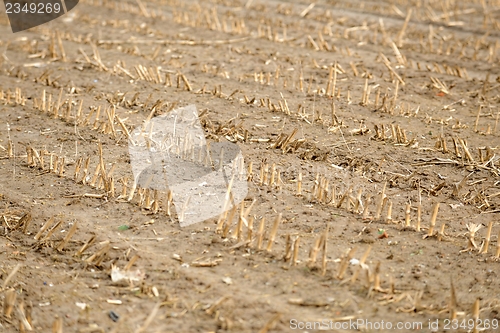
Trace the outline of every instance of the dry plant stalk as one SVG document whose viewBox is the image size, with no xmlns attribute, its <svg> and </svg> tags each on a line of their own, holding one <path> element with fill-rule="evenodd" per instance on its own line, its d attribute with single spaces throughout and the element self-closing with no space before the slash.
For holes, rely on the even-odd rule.
<svg viewBox="0 0 500 333">
<path fill-rule="evenodd" d="M 76 232 L 78 223 L 75 221 L 69 231 L 65 238 L 62 240 L 60 244 L 57 248 L 58 251 L 62 251 L 63 249 L 70 240 L 75 233 Z"/>
<path fill-rule="evenodd" d="M 31 331 L 33 330 L 33 328 L 31 324 L 26 317 L 26 313 L 24 309 L 24 303 L 22 300 L 21 302 L 16 309 L 17 316 L 19 319 L 20 323 L 20 330 L 21 332 L 26 330 Z"/>
<path fill-rule="evenodd" d="M 152 210 L 155 215 L 159 210 L 159 192 L 158 190 L 154 190 L 153 201 Z M 111 186 L 110 191 L 111 197 L 114 197 L 114 179 L 115 178 L 111 177 Z"/>
<path fill-rule="evenodd" d="M 296 195 L 299 196 L 303 195 L 302 194 L 302 173 L 300 172 L 298 176 L 297 187 L 297 191 Z"/>
<path fill-rule="evenodd" d="M 130 269 L 139 258 L 139 256 L 138 255 L 134 255 L 129 261 L 125 267 L 124 268 L 125 271 L 131 270 Z"/>
<path fill-rule="evenodd" d="M 58 175 L 59 177 L 63 177 L 64 175 L 65 158 L 66 157 L 62 157 L 61 161 L 60 162 L 59 170 Z"/>
<path fill-rule="evenodd" d="M 411 204 L 409 203 L 406 204 L 405 215 L 405 226 L 407 227 L 411 227 L 411 220 L 410 216 L 411 210 Z"/>
<path fill-rule="evenodd" d="M 441 227 L 438 233 L 437 238 L 438 241 L 442 241 L 442 240 L 445 235 L 444 236 L 444 232 L 446 225 L 446 223 L 443 223 L 441 226 Z"/>
<path fill-rule="evenodd" d="M 216 232 L 220 232 L 222 229 L 225 221 L 227 217 L 229 206 L 230 208 L 230 203 L 232 200 L 232 196 L 231 191 L 234 180 L 234 174 L 230 182 L 229 182 L 225 197 L 224 207 L 223 211 L 219 217 L 219 219 L 217 225 Z M 208 158 L 209 154 L 207 154 Z M 169 191 L 170 195 L 171 191 Z"/>
<path fill-rule="evenodd" d="M 334 66 L 333 77 L 332 88 L 331 95 L 332 97 L 335 96 L 336 87 L 337 81 L 337 68 L 338 66 L 337 61 L 335 61 Z M 338 94 L 337 99 L 340 97 L 340 88 L 339 90 L 339 96 Z"/>
<path fill-rule="evenodd" d="M 13 289 L 9 289 L 9 290 L 5 292 L 4 307 L 4 316 L 11 319 L 11 315 L 14 308 L 17 297 L 17 292 Z"/>
<path fill-rule="evenodd" d="M 93 235 L 75 254 L 75 256 L 79 256 L 87 249 L 93 244 L 97 236 Z"/>
<path fill-rule="evenodd" d="M 90 157 L 87 157 L 87 158 L 84 163 L 83 168 L 83 172 L 82 179 L 81 181 L 83 185 L 87 184 L 88 170 L 90 162 Z M 52 159 L 52 154 L 51 156 L 51 161 Z"/>
<path fill-rule="evenodd" d="M 351 259 L 352 259 L 357 249 L 358 248 L 354 247 L 349 250 L 346 255 L 342 258 L 337 275 L 337 279 L 342 280 L 345 273 L 347 269 Z"/>
<path fill-rule="evenodd" d="M 390 200 L 389 200 L 387 212 L 386 221 L 388 224 L 392 222 L 392 212 L 393 202 Z"/>
<path fill-rule="evenodd" d="M 292 245 L 291 236 L 292 235 L 288 234 L 287 233 L 286 237 L 285 255 L 284 255 L 283 259 L 286 263 L 292 256 Z"/>
<path fill-rule="evenodd" d="M 53 112 L 53 116 L 55 119 L 59 117 L 59 110 L 61 106 L 62 95 L 63 93 L 63 88 L 61 88 L 59 94 L 58 100 L 56 105 L 54 107 Z"/>
<path fill-rule="evenodd" d="M 240 205 L 240 210 L 237 225 L 234 236 L 238 241 L 241 241 L 243 237 L 243 223 L 245 219 L 244 213 L 245 213 L 244 201 L 242 201 Z"/>
<path fill-rule="evenodd" d="M 254 216 L 250 216 L 248 220 L 247 237 L 248 247 L 252 247 L 253 245 L 253 232 Z"/>
<path fill-rule="evenodd" d="M 403 45 L 403 38 L 407 27 L 412 14 L 412 8 L 409 8 L 408 12 L 402 27 L 397 37 L 397 43 L 398 47 L 402 47 Z"/>
<path fill-rule="evenodd" d="M 82 166 L 83 158 L 81 157 L 76 161 L 75 165 L 74 176 L 73 178 L 75 182 L 76 182 L 79 176 L 79 173 Z"/>
<path fill-rule="evenodd" d="M 272 186 L 274 185 L 276 176 L 276 165 L 274 162 L 271 167 L 271 175 L 269 185 Z"/>
<path fill-rule="evenodd" d="M 328 236 L 330 225 L 328 224 L 323 235 L 322 247 L 323 251 L 322 260 L 322 275 L 323 277 L 326 273 L 327 265 L 327 250 Z"/>
<path fill-rule="evenodd" d="M 483 105 L 479 105 L 477 112 L 475 121 L 474 126 L 474 132 L 477 132 L 477 129 L 479 121 L 480 114 L 482 106 Z"/>
<path fill-rule="evenodd" d="M 432 237 L 434 234 L 434 230 L 435 226 L 440 203 L 436 203 L 434 206 L 433 211 L 431 216 L 430 227 L 428 231 L 427 237 Z"/>
<path fill-rule="evenodd" d="M 32 149 L 30 147 L 26 146 L 27 159 L 27 163 L 29 167 L 31 167 L 35 166 L 32 154 Z"/>
<path fill-rule="evenodd" d="M 487 233 L 486 237 L 485 242 L 480 252 L 480 254 L 487 254 L 490 242 L 491 234 L 493 225 L 493 221 L 490 221 L 488 225 Z"/>
<path fill-rule="evenodd" d="M 379 200 L 377 206 L 376 214 L 375 216 L 375 220 L 379 220 L 381 216 L 383 207 L 384 200 L 386 197 L 385 193 L 387 182 L 385 182 L 382 189 Z"/>
<path fill-rule="evenodd" d="M 260 250 L 262 249 L 262 245 L 264 237 L 264 231 L 265 221 L 265 217 L 262 217 L 261 221 L 260 222 L 257 237 L 258 237 L 257 242 L 257 249 Z"/>
<path fill-rule="evenodd" d="M 472 317 L 474 320 L 474 326 L 472 332 L 474 333 L 478 333 L 479 331 L 478 325 L 479 321 L 480 307 L 480 299 L 478 298 L 474 301 L 472 312 Z"/>
<path fill-rule="evenodd" d="M 380 268 L 381 264 L 380 261 L 378 261 L 375 267 L 373 275 L 373 284 L 371 288 L 371 290 L 378 291 L 383 291 L 383 289 L 381 287 L 380 272 Z"/>
<path fill-rule="evenodd" d="M 363 210 L 362 217 L 363 220 L 368 220 L 369 218 L 369 211 L 368 209 L 372 199 L 370 198 L 372 197 L 368 197 L 366 203 L 366 205 Z"/>
<path fill-rule="evenodd" d="M 498 260 L 500 257 L 500 230 L 499 230 L 497 238 L 497 244 L 495 256 Z"/>
<path fill-rule="evenodd" d="M 293 255 L 291 264 L 294 266 L 296 266 L 298 263 L 298 256 L 300 244 L 300 236 L 297 236 L 295 240 L 294 239 L 293 248 Z"/>
<path fill-rule="evenodd" d="M 55 216 L 52 216 L 42 227 L 39 231 L 35 236 L 34 238 L 35 240 L 39 240 L 41 236 L 53 223 L 55 219 Z"/>
<path fill-rule="evenodd" d="M 313 245 L 310 250 L 309 254 L 309 258 L 307 266 L 309 267 L 313 267 L 316 261 L 319 250 L 321 248 L 324 236 L 322 235 L 318 237 L 317 237 Z"/>
<path fill-rule="evenodd" d="M 279 214 L 275 219 L 273 226 L 271 230 L 269 240 L 267 246 L 266 251 L 270 252 L 274 242 L 278 229 L 279 225 L 281 222 L 282 217 L 282 213 L 279 213 Z"/>
<path fill-rule="evenodd" d="M 226 238 L 232 225 L 233 219 L 236 214 L 237 208 L 237 206 L 233 206 L 229 212 L 227 219 L 225 219 L 224 218 L 223 223 L 220 227 L 221 232 L 222 230 L 222 237 L 225 238 Z M 219 229 L 219 226 L 216 228 Z"/>
<path fill-rule="evenodd" d="M 459 138 L 460 139 L 458 139 L 463 149 L 468 160 L 473 163 L 475 162 L 472 156 L 469 151 L 465 141 L 464 140 Z"/>
<path fill-rule="evenodd" d="M 260 185 L 268 185 L 268 179 L 269 167 L 267 163 L 264 166 L 263 173 L 263 177 Z"/>
<path fill-rule="evenodd" d="M 366 78 L 363 90 L 361 102 L 360 104 L 364 106 L 366 106 L 368 103 L 368 92 L 367 94 L 368 88 L 368 78 Z"/>
<path fill-rule="evenodd" d="M 464 250 L 459 251 L 462 252 L 467 252 L 472 250 L 476 250 L 478 247 L 475 241 L 475 236 L 476 232 L 482 228 L 482 224 L 468 223 L 466 226 L 469 232 L 468 235 L 468 248 Z"/>
<path fill-rule="evenodd" d="M 149 315 L 146 319 L 142 326 L 135 331 L 135 333 L 138 333 L 147 332 L 148 327 L 149 327 L 152 322 L 154 318 L 157 314 L 161 306 L 161 303 L 157 303 Z"/>
<path fill-rule="evenodd" d="M 52 154 L 51 157 L 53 156 L 54 158 L 53 157 L 53 162 L 52 169 L 50 169 L 51 172 L 56 173 L 57 173 L 59 160 L 59 156 L 54 154 Z M 35 165 L 36 167 L 36 162 Z"/>
<path fill-rule="evenodd" d="M 15 227 L 13 229 L 15 230 L 20 228 L 23 227 L 23 233 L 26 233 L 28 227 L 31 221 L 32 217 L 30 213 L 24 213 L 20 218 L 17 223 Z"/>
<path fill-rule="evenodd" d="M 173 201 L 173 193 L 170 189 L 167 194 L 167 205 L 166 214 L 169 216 L 171 216 L 171 209 Z"/>
<path fill-rule="evenodd" d="M 186 90 L 188 91 L 192 91 L 192 88 L 189 82 L 184 74 L 181 74 L 182 81 L 184 82 Z"/>
<path fill-rule="evenodd" d="M 354 208 L 354 212 L 359 214 L 361 211 L 360 212 L 360 207 L 363 207 L 362 200 L 362 195 L 363 189 L 361 188 L 359 188 L 357 193 L 356 200 Z"/>
<path fill-rule="evenodd" d="M 60 225 L 61 225 L 63 221 L 61 220 L 55 224 L 47 233 L 41 240 L 42 242 L 48 240 Z"/>
<path fill-rule="evenodd" d="M 21 264 L 17 264 L 4 281 L 3 286 L 2 284 L 2 289 L 5 290 L 8 284 L 12 279 L 18 271 L 22 266 Z"/>
<path fill-rule="evenodd" d="M 248 165 L 247 175 L 248 175 L 247 177 L 247 181 L 252 181 L 253 179 L 253 161 L 250 161 Z M 201 153 L 201 150 L 200 151 Z"/>
<path fill-rule="evenodd" d="M 135 180 L 134 180 L 132 184 L 132 188 L 130 190 L 127 200 L 128 202 L 132 201 L 132 200 L 134 197 L 135 192 L 137 188 L 137 184 Z"/>
<path fill-rule="evenodd" d="M 417 207 L 417 218 L 416 231 L 419 232 L 420 232 L 421 228 L 421 205 L 420 203 Z"/>
<path fill-rule="evenodd" d="M 8 140 L 8 157 L 9 159 L 14 157 L 13 148 L 13 144 L 10 138 Z"/>
<path fill-rule="evenodd" d="M 263 328 L 260 329 L 258 333 L 265 333 L 269 332 L 270 329 L 272 329 L 275 323 L 276 322 L 280 319 L 281 315 L 281 313 L 276 313 L 278 314 L 274 314 L 266 323 Z"/>
<path fill-rule="evenodd" d="M 360 272 L 364 269 L 363 265 L 364 266 L 367 259 L 371 251 L 372 247 L 372 245 L 370 245 L 366 250 L 359 262 L 359 267 L 354 273 L 351 279 L 351 284 L 353 284 L 356 282 Z"/>
<path fill-rule="evenodd" d="M 90 183 L 89 185 L 92 187 L 95 187 L 101 170 L 101 165 L 99 162 L 96 166 L 96 168 Z"/>
<path fill-rule="evenodd" d="M 326 93 L 327 96 L 330 96 L 330 91 L 332 82 L 334 67 L 332 66 L 331 65 L 330 69 L 327 82 Z"/>
<path fill-rule="evenodd" d="M 46 93 L 45 88 L 42 93 L 42 100 L 41 111 L 45 112 L 46 110 Z"/>
<path fill-rule="evenodd" d="M 94 263 L 95 265 L 99 265 L 99 263 L 103 260 L 104 256 L 109 250 L 111 247 L 110 242 L 111 241 L 107 240 L 103 242 L 101 242 L 102 248 L 86 259 L 85 262 L 90 263 Z"/>
<path fill-rule="evenodd" d="M 52 333 L 63 333 L 63 321 L 61 317 L 57 317 L 54 321 L 52 327 Z"/>
<path fill-rule="evenodd" d="M 451 292 L 449 304 L 448 306 L 450 315 L 449 319 L 452 320 L 456 319 L 457 317 L 457 304 L 456 293 L 452 278 L 450 276 L 450 292 Z"/>
</svg>

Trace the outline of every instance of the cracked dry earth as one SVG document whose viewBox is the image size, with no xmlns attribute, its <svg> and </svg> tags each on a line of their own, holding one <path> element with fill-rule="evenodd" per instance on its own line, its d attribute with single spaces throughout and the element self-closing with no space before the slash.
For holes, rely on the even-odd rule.
<svg viewBox="0 0 500 333">
<path fill-rule="evenodd" d="M 85 0 L 63 17 L 28 31 L 12 34 L 4 11 L 0 16 L 0 190 L 0 332 L 186 332 L 397 331 L 367 325 L 345 326 L 353 321 L 423 324 L 398 331 L 441 332 L 495 331 L 500 319 L 500 242 L 500 138 L 499 118 L 500 92 L 500 1 L 315 1 L 174 1 Z M 138 188 L 133 192 L 127 133 L 152 118 L 190 104 L 196 105 L 208 142 L 235 142 L 241 147 L 249 173 L 249 190 L 242 215 L 239 207 L 225 219 L 214 218 L 181 229 L 177 216 L 180 207 L 169 207 L 168 193 Z M 307 322 L 325 321 L 330 326 L 305 327 Z M 460 327 L 444 326 L 449 318 L 457 318 Z M 472 318 L 482 319 L 479 327 L 467 326 Z M 114 283 L 111 272 L 129 277 Z M 428 327 L 437 320 L 440 327 Z"/>
</svg>

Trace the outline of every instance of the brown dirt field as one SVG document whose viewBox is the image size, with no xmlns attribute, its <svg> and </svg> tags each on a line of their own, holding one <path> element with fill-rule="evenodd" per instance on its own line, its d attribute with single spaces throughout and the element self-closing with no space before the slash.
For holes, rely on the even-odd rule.
<svg viewBox="0 0 500 333">
<path fill-rule="evenodd" d="M 374 331 L 465 332 L 477 330 L 463 325 L 465 320 L 480 317 L 484 332 L 496 332 L 492 325 L 500 320 L 500 124 L 500 1 L 343 1 L 274 1 L 85 0 L 62 18 L 29 30 L 12 35 L 6 14 L 0 14 L 0 290 L 1 332 L 62 332 L 318 332 L 320 328 L 294 327 L 295 322 L 331 321 L 329 332 Z M 119 196 L 125 184 L 128 196 L 132 183 L 127 137 L 119 119 L 130 132 L 148 118 L 191 103 L 197 106 L 208 141 L 236 141 L 253 167 L 245 207 L 257 200 L 249 215 L 254 219 L 252 243 L 245 242 L 249 228 L 244 227 L 238 240 L 236 218 L 223 224 L 226 233 L 217 231 L 217 217 L 181 229 L 175 209 L 168 215 L 166 193 L 158 193 L 158 206 L 146 204 L 142 188 L 129 200 Z M 115 193 L 103 187 L 102 180 L 82 182 L 82 170 L 74 180 L 76 164 L 89 158 L 89 177 L 99 164 L 99 141 L 102 145 L 105 169 L 114 168 Z M 110 276 L 112 265 L 124 270 L 127 264 L 144 275 L 141 282 L 114 283 Z M 424 323 L 412 329 L 343 326 L 351 321 Z M 51 217 L 59 224 L 52 234 L 34 237 Z M 266 251 L 274 221 L 282 213 L 282 219 L 270 251 Z M 49 171 L 50 158 L 65 165 L 61 175 Z M 265 216 L 262 250 L 258 248 L 258 226 Z M 309 251 L 326 236 L 313 262 Z M 61 243 L 75 223 L 77 231 L 63 247 Z M 435 227 L 430 227 L 434 207 L 438 208 Z M 459 327 L 443 326 L 455 316 Z M 272 165 L 280 174 L 270 182 Z M 299 173 L 302 178 L 302 194 L 297 194 Z M 116 322 L 111 319 L 110 310 L 120 316 Z M 282 140 L 296 130 L 286 145 Z M 33 151 L 43 156 L 42 166 Z M 115 106 L 116 115 L 105 114 Z M 428 327 L 438 319 L 439 328 Z M 365 265 L 357 264 L 367 254 Z M 90 111 L 100 107 L 100 115 Z"/>
</svg>

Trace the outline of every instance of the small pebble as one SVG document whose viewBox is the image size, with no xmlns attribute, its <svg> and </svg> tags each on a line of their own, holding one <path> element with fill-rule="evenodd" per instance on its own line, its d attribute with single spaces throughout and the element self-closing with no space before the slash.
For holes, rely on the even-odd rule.
<svg viewBox="0 0 500 333">
<path fill-rule="evenodd" d="M 113 311 L 110 311 L 109 313 L 109 317 L 115 322 L 117 322 L 119 319 L 119 315 Z"/>
</svg>

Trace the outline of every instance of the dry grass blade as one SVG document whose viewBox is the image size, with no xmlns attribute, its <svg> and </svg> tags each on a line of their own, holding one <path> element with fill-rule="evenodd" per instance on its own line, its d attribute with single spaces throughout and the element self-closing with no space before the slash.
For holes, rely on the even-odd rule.
<svg viewBox="0 0 500 333">
<path fill-rule="evenodd" d="M 22 264 L 17 264 L 4 281 L 2 287 L 3 290 L 5 290 L 8 284 L 12 279 L 18 271 L 22 266 Z"/>
<path fill-rule="evenodd" d="M 281 314 L 280 313 L 276 313 L 278 314 L 273 315 L 266 323 L 263 328 L 260 329 L 258 333 L 266 333 L 273 328 L 276 322 L 281 318 Z"/>
<path fill-rule="evenodd" d="M 209 315 L 210 315 L 214 314 L 219 306 L 224 302 L 230 298 L 229 296 L 224 296 L 220 298 L 206 309 L 205 312 Z"/>
<path fill-rule="evenodd" d="M 147 330 L 150 325 L 160 309 L 161 303 L 157 303 L 154 307 L 149 315 L 146 319 L 142 326 L 136 330 L 135 329 L 135 333 L 138 333 L 147 332 Z"/>
</svg>

